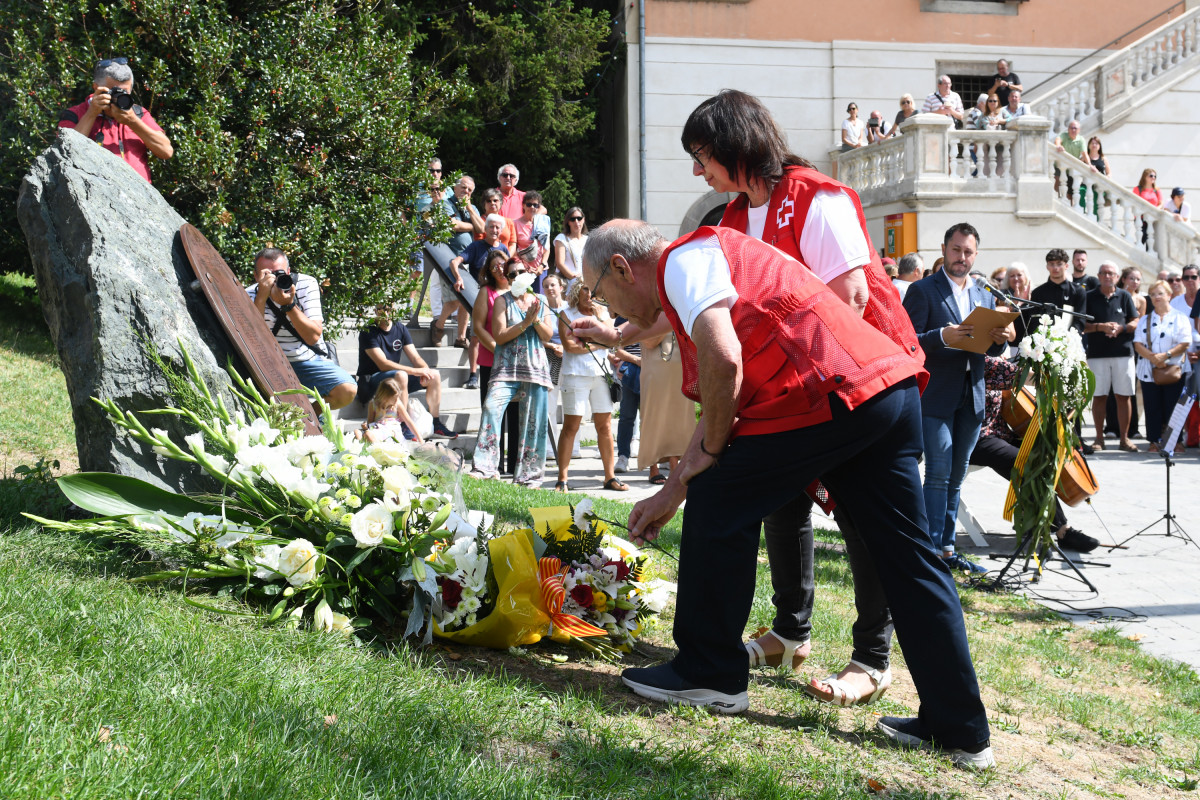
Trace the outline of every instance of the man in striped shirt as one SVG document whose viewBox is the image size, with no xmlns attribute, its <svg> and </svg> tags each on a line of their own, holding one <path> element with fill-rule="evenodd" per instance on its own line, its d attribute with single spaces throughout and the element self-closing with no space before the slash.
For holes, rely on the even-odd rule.
<svg viewBox="0 0 1200 800">
<path fill-rule="evenodd" d="M 342 408 L 354 399 L 357 389 L 355 378 L 328 357 L 330 346 L 322 339 L 323 321 L 318 282 L 311 276 L 291 271 L 286 254 L 275 248 L 265 248 L 256 255 L 254 271 L 255 283 L 247 287 L 247 291 L 291 364 L 301 384 L 318 392 L 332 410 Z M 290 285 L 285 290 L 278 285 L 281 277 L 289 278 L 283 282 Z"/>
</svg>

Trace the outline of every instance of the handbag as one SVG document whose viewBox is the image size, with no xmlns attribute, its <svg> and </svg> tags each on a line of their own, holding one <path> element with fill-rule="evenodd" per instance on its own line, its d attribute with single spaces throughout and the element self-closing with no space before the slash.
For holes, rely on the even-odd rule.
<svg viewBox="0 0 1200 800">
<path fill-rule="evenodd" d="M 1178 382 L 1182 379 L 1182 367 L 1178 364 L 1168 364 L 1161 366 L 1156 366 L 1152 364 L 1152 379 L 1154 384 L 1159 385 L 1172 385 Z M 1151 315 L 1147 313 L 1146 330 L 1146 345 L 1147 349 L 1153 352 L 1150 334 L 1150 327 Z"/>
</svg>

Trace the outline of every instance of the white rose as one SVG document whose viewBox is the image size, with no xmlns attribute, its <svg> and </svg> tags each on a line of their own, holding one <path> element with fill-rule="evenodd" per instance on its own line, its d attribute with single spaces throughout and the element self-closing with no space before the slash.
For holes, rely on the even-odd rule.
<svg viewBox="0 0 1200 800">
<path fill-rule="evenodd" d="M 412 476 L 403 466 L 394 465 L 386 467 L 381 471 L 385 492 L 392 492 L 395 496 L 395 502 L 399 505 L 407 507 L 411 500 L 410 493 L 414 483 Z"/>
<path fill-rule="evenodd" d="M 316 578 L 316 571 L 318 554 L 313 544 L 306 539 L 298 538 L 286 545 L 279 553 L 278 568 L 284 575 L 292 586 L 301 587 Z"/>
<path fill-rule="evenodd" d="M 350 524 L 350 530 L 356 541 L 356 548 L 363 549 L 378 546 L 385 535 L 391 535 L 394 530 L 394 523 L 392 515 L 384 506 L 378 503 L 372 503 L 353 514 Z"/>
</svg>

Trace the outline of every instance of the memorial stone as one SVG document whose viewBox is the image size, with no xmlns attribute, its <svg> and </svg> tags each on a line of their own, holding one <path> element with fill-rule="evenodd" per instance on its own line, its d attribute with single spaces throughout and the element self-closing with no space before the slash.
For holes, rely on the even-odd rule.
<svg viewBox="0 0 1200 800">
<path fill-rule="evenodd" d="M 134 172 L 123 160 L 74 131 L 60 128 L 57 140 L 36 159 L 21 185 L 16 210 L 30 250 L 45 317 L 61 361 L 72 403 L 81 471 L 114 471 L 178 491 L 212 490 L 216 486 L 188 465 L 161 458 L 114 427 L 91 397 L 114 400 L 126 412 L 176 405 L 164 375 L 148 354 L 144 340 L 152 341 L 163 359 L 183 370 L 179 342 L 186 346 L 209 390 L 226 392 L 231 384 L 224 367 L 234 351 L 202 293 L 191 288 L 194 277 L 178 233 L 184 221 L 151 184 Z M 179 443 L 185 431 L 175 416 L 141 417 L 144 425 L 167 429 Z"/>
</svg>

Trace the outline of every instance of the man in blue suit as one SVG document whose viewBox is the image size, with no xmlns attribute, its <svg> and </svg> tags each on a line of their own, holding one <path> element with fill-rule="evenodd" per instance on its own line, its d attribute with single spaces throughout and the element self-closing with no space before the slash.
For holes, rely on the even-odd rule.
<svg viewBox="0 0 1200 800">
<path fill-rule="evenodd" d="M 994 308 L 994 300 L 970 278 L 979 242 L 978 231 L 968 223 L 960 223 L 947 230 L 942 248 L 944 264 L 941 270 L 911 285 L 903 300 L 924 351 L 930 379 L 922 398 L 925 471 L 923 490 L 931 539 L 949 566 L 974 573 L 987 570 L 955 553 L 955 532 L 960 489 L 967 470 L 969 457 L 976 443 L 984 416 L 984 356 L 958 348 L 977 336 L 988 336 L 995 354 L 1016 337 L 1014 325 L 980 332 L 962 323 L 976 306 Z"/>
</svg>

